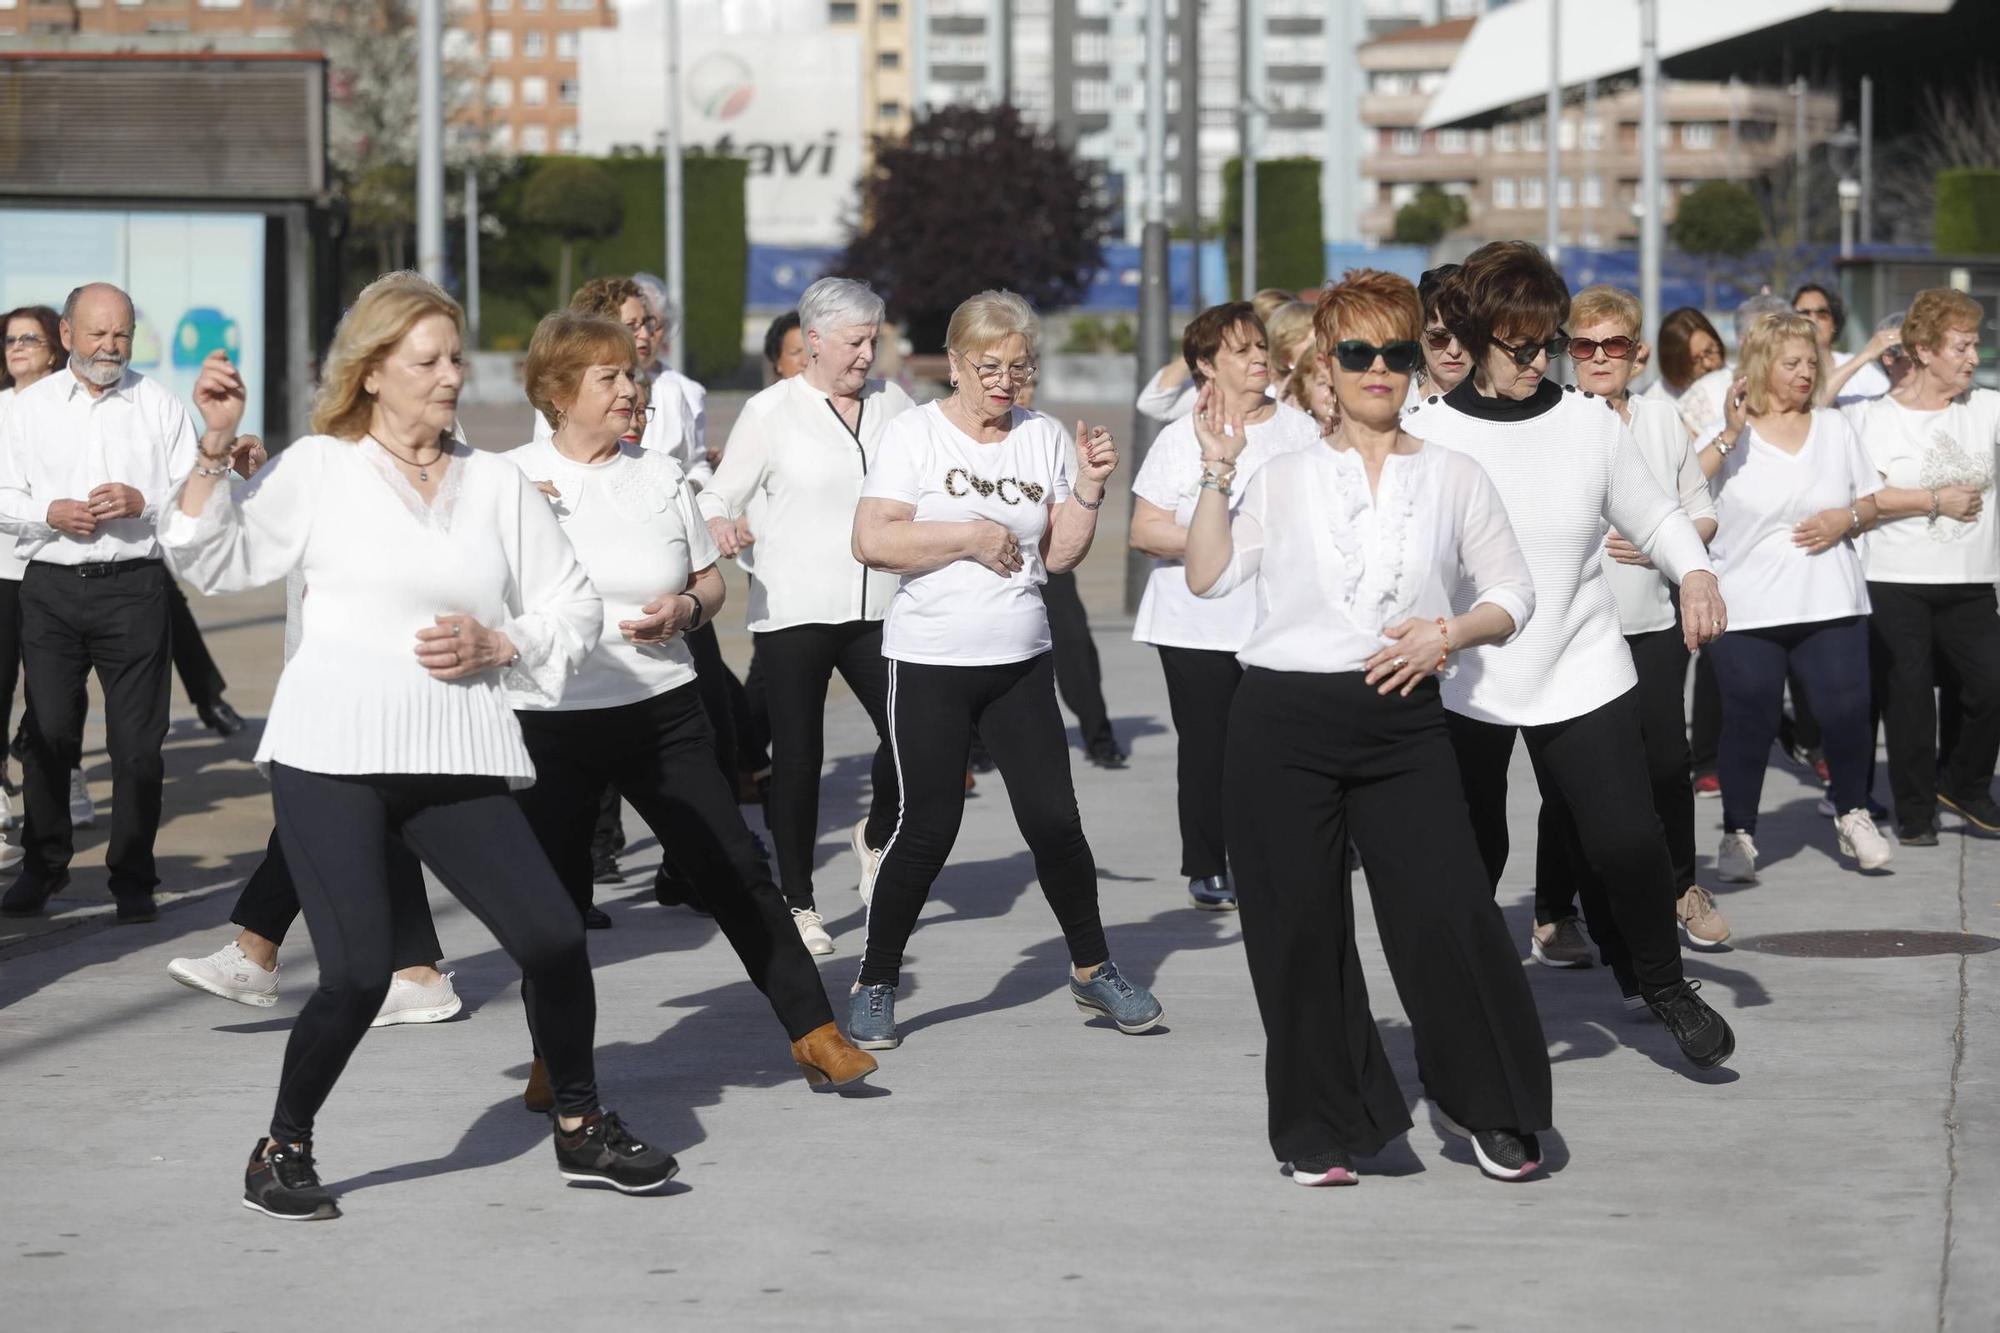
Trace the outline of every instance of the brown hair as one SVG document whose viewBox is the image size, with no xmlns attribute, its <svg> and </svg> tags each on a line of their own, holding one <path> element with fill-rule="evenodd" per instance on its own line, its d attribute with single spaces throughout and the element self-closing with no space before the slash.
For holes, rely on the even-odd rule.
<svg viewBox="0 0 2000 1333">
<path fill-rule="evenodd" d="M 1696 378 L 1692 353 L 1692 339 L 1696 333 L 1706 334 L 1714 343 L 1719 354 L 1725 347 L 1722 337 L 1702 311 L 1693 307 L 1682 307 L 1669 312 L 1661 321 L 1658 332 L 1657 356 L 1661 376 L 1671 388 L 1684 389 Z"/>
<path fill-rule="evenodd" d="M 64 361 L 64 349 L 60 332 L 60 316 L 53 308 L 43 305 L 27 305 L 10 310 L 0 317 L 0 335 L 5 335 L 6 329 L 16 319 L 24 318 L 36 320 L 53 359 L 51 370 L 60 368 Z M 0 390 L 15 387 L 15 377 L 5 367 L 4 358 L 0 358 Z"/>
<path fill-rule="evenodd" d="M 1951 288 L 1931 288 L 1919 292 L 1911 304 L 1902 324 L 1902 344 L 1907 348 L 1934 351 L 1940 347 L 1946 334 L 1953 331 L 1979 332 L 1985 317 L 1983 306 L 1968 295 Z"/>
<path fill-rule="evenodd" d="M 1795 341 L 1803 343 L 1815 360 L 1814 402 L 1827 383 L 1829 372 L 1828 358 L 1819 346 L 1816 327 L 1811 318 L 1801 315 L 1773 315 L 1755 321 L 1742 339 L 1739 352 L 1739 376 L 1746 381 L 1746 401 L 1750 413 L 1761 416 L 1771 410 L 1769 383 L 1771 369 L 1787 345 Z"/>
<path fill-rule="evenodd" d="M 355 442 L 367 433 L 375 399 L 364 387 L 367 378 L 421 320 L 437 315 L 451 319 L 462 340 L 465 327 L 464 313 L 458 303 L 440 287 L 412 270 L 389 272 L 368 284 L 342 318 L 326 355 L 320 387 L 315 398 L 310 424 L 312 432 Z"/>
<path fill-rule="evenodd" d="M 643 310 L 650 312 L 641 289 L 631 278 L 622 276 L 592 278 L 573 294 L 569 306 L 570 312 L 619 320 L 624 302 L 628 300 L 638 300 Z"/>
<path fill-rule="evenodd" d="M 1338 342 L 1350 338 L 1374 339 L 1386 342 L 1421 339 L 1425 319 L 1417 288 L 1400 275 L 1373 269 L 1346 270 L 1339 283 L 1321 292 L 1313 318 L 1319 354 L 1329 356 Z"/>
<path fill-rule="evenodd" d="M 1182 356 L 1197 387 L 1208 382 L 1198 363 L 1213 360 L 1228 335 L 1240 329 L 1248 329 L 1268 341 L 1268 333 L 1252 302 L 1222 303 L 1202 311 L 1185 327 L 1182 342 Z"/>
<path fill-rule="evenodd" d="M 554 312 L 541 320 L 532 335 L 522 375 L 528 399 L 553 429 L 559 427 L 562 410 L 558 401 L 573 401 L 586 371 L 592 366 L 621 363 L 637 368 L 637 348 L 629 330 L 612 318 L 573 311 Z"/>
<path fill-rule="evenodd" d="M 1554 336 L 1569 315 L 1570 294 L 1562 276 L 1539 249 L 1524 241 L 1497 241 L 1481 247 L 1441 286 L 1435 307 L 1439 322 L 1455 336 L 1477 366 L 1490 350 L 1496 334 L 1505 332 L 1513 342 L 1532 341 Z"/>
</svg>

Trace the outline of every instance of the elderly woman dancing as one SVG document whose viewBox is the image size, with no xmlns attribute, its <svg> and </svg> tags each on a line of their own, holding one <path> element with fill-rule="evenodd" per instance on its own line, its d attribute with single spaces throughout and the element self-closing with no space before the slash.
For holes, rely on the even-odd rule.
<svg viewBox="0 0 2000 1333">
<path fill-rule="evenodd" d="M 1412 1124 L 1373 1019 L 1357 950 L 1346 847 L 1351 827 L 1368 827 L 1368 878 L 1385 954 L 1415 1035 L 1421 1081 L 1449 1127 L 1470 1136 L 1480 1169 L 1499 1179 L 1520 1179 L 1541 1165 L 1537 1131 L 1550 1125 L 1551 1070 L 1532 998 L 1488 885 L 1465 804 L 1437 681 L 1458 652 L 1510 640 L 1528 624 L 1536 593 L 1498 494 L 1476 462 L 1401 432 L 1397 417 L 1421 355 L 1422 314 L 1415 289 L 1401 277 L 1363 269 L 1322 294 L 1316 311 L 1318 355 L 1328 358 L 1342 426 L 1323 444 L 1269 458 L 1249 481 L 1232 519 L 1229 502 L 1249 431 L 1213 394 L 1195 412 L 1204 468 L 1185 553 L 1188 587 L 1209 598 L 1254 586 L 1255 625 L 1239 655 L 1246 669 L 1232 706 L 1224 784 L 1245 946 L 1266 1031 L 1270 1144 L 1298 1185 L 1354 1184 L 1354 1157 L 1373 1155 Z M 1455 614 L 1451 590 L 1463 582 L 1473 591 Z"/>
<path fill-rule="evenodd" d="M 250 1155 L 244 1205 L 282 1219 L 332 1218 L 339 1210 L 315 1172 L 313 1119 L 384 999 L 395 941 L 387 842 L 405 840 L 494 934 L 523 971 L 524 998 L 554 1081 L 554 1148 L 563 1177 L 638 1193 L 662 1188 L 678 1169 L 671 1155 L 635 1136 L 598 1103 L 592 1048 L 596 1003 L 581 921 L 508 791 L 533 781 L 534 769 L 505 693 L 511 689 L 553 702 L 599 636 L 603 608 L 545 501 L 505 458 L 474 451 L 451 435 L 462 374 L 462 311 L 440 288 L 410 272 L 373 282 L 342 319 L 329 352 L 309 434 L 233 493 L 221 486 L 241 409 L 240 386 L 207 381 L 196 393 L 207 426 L 199 465 L 166 511 L 160 538 L 182 576 L 208 594 L 259 586 L 302 568 L 308 583 L 300 648 L 281 675 L 257 758 L 270 771 L 279 836 L 320 958 L 321 984 L 301 1010 L 288 1044 L 270 1131 Z"/>
</svg>

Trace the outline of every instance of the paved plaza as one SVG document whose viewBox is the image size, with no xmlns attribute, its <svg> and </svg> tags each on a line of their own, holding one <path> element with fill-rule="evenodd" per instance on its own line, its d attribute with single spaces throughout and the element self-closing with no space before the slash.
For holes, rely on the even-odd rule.
<svg viewBox="0 0 2000 1333">
<path fill-rule="evenodd" d="M 1607 971 L 1527 968 L 1557 1064 L 1548 1174 L 1518 1186 L 1485 1180 L 1419 1101 L 1412 1044 L 1365 911 L 1361 939 L 1376 1008 L 1418 1124 L 1350 1189 L 1302 1191 L 1280 1177 L 1265 1142 L 1261 1037 L 1235 918 L 1191 911 L 1177 872 L 1172 738 L 1158 663 L 1118 614 L 1124 542 L 1107 530 L 1084 570 L 1115 720 L 1133 761 L 1123 773 L 1074 766 L 1114 958 L 1165 1003 L 1164 1027 L 1137 1038 L 1082 1019 L 1064 994 L 1064 954 L 995 775 L 984 776 L 913 943 L 898 1007 L 905 1040 L 860 1095 L 812 1094 L 792 1067 L 783 1033 L 709 920 L 652 903 L 650 838 L 627 851 L 627 884 L 599 890 L 616 928 L 594 934 L 600 1078 L 608 1100 L 684 1166 L 670 1195 L 638 1199 L 564 1186 L 554 1173 L 546 1123 L 519 1105 L 528 1052 L 516 974 L 478 923 L 441 891 L 432 898 L 466 1012 L 452 1023 L 371 1032 L 319 1120 L 317 1154 L 346 1215 L 334 1224 L 286 1226 L 238 1206 L 243 1162 L 266 1122 L 284 1041 L 316 974 L 303 926 L 286 949 L 276 1009 L 241 1008 L 173 985 L 165 963 L 224 943 L 230 904 L 269 833 L 269 793 L 249 760 L 279 664 L 282 589 L 195 603 L 251 732 L 223 742 L 201 732 L 176 691 L 157 924 L 110 926 L 100 828 L 84 835 L 76 885 L 42 922 L 5 922 L 0 959 L 0 1322 L 25 1330 L 884 1328 L 2000 1330 L 2000 954 L 1922 954 L 1888 936 L 1885 957 L 1814 956 L 1804 931 L 2000 933 L 2000 844 L 1948 834 L 1871 878 L 1840 868 L 1803 775 L 1779 763 L 1766 787 L 1762 884 L 1717 893 L 1742 946 L 1689 961 L 1740 1040 L 1728 1069 L 1695 1075 L 1657 1022 L 1625 1011 Z M 859 707 L 835 690 L 818 891 L 839 946 L 821 973 L 844 993 L 859 960 L 863 920 L 844 832 L 860 812 L 871 736 Z M 1513 858 L 1500 897 L 1525 958 L 1536 820 L 1525 758 L 1515 765 Z M 733 574 L 725 652 L 743 667 L 741 581 Z M 94 730 L 86 765 L 100 803 L 109 801 L 108 763 Z M 1705 875 L 1720 827 L 1717 801 L 1697 807 Z"/>
</svg>

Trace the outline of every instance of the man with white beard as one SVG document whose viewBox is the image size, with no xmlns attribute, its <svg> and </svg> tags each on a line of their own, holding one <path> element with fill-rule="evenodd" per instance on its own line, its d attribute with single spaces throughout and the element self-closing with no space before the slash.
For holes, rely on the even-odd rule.
<svg viewBox="0 0 2000 1333">
<path fill-rule="evenodd" d="M 170 591 L 154 525 L 161 508 L 195 466 L 200 429 L 169 389 L 129 369 L 135 313 L 128 294 L 107 283 L 91 283 L 70 293 L 59 325 L 69 364 L 20 393 L 0 432 L 0 531 L 18 539 L 18 552 L 29 560 L 21 590 L 22 648 L 28 695 L 24 863 L 0 905 L 8 916 L 33 916 L 68 883 L 73 844 L 67 778 L 81 756 L 87 676 L 95 670 L 103 687 L 108 748 L 113 764 L 113 813 L 106 861 L 120 923 L 154 920 L 155 838 L 160 820 L 171 667 Z M 201 373 L 237 383 L 237 373 L 218 351 Z"/>
</svg>

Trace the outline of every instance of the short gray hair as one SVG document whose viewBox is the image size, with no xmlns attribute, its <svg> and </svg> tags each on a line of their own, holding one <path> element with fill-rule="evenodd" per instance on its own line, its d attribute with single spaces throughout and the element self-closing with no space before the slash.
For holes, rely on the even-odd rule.
<svg viewBox="0 0 2000 1333">
<path fill-rule="evenodd" d="M 823 277 L 810 285 L 801 296 L 797 309 L 802 329 L 830 334 L 837 329 L 880 324 L 885 316 L 885 301 L 865 283 L 842 277 Z"/>
<path fill-rule="evenodd" d="M 1039 320 L 1031 305 L 1019 294 L 1003 290 L 988 290 L 969 298 L 954 311 L 947 330 L 946 341 L 948 349 L 968 357 L 992 347 L 1010 336 L 1019 335 L 1028 343 L 1030 355 L 1034 354 L 1039 340 Z"/>
<path fill-rule="evenodd" d="M 1905 321 L 1906 312 L 1898 311 L 1882 318 L 1875 326 L 1875 331 L 1879 333 L 1899 330 Z"/>
<path fill-rule="evenodd" d="M 116 293 L 124 302 L 129 314 L 136 323 L 136 307 L 130 295 L 114 284 L 98 281 L 83 284 L 73 288 L 66 299 L 61 312 L 61 319 L 67 323 L 73 323 L 76 308 L 85 293 L 92 288 L 102 287 Z"/>
<path fill-rule="evenodd" d="M 664 280 L 648 272 L 635 272 L 630 279 L 639 290 L 642 302 L 652 316 L 660 322 L 663 337 L 671 342 L 680 332 L 680 310 L 670 298 Z"/>
<path fill-rule="evenodd" d="M 1752 328 L 1762 319 L 1772 316 L 1788 316 L 1796 314 L 1790 302 L 1770 292 L 1763 292 L 1748 298 L 1737 307 L 1734 318 L 1734 337 L 1740 351 Z"/>
</svg>

